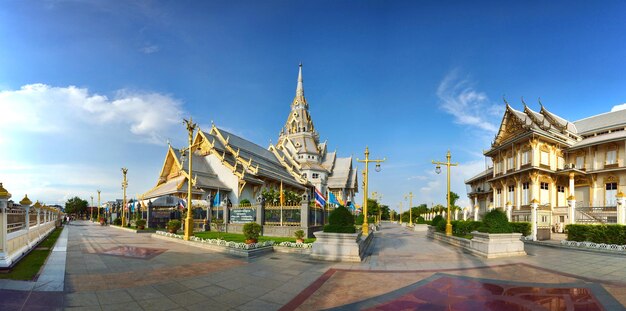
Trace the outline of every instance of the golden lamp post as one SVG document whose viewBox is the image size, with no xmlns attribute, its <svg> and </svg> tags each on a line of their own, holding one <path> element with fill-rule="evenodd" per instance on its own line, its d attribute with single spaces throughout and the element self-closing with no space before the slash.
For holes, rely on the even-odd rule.
<svg viewBox="0 0 626 311">
<path fill-rule="evenodd" d="M 399 224 L 402 224 L 402 202 L 400 202 L 399 205 L 400 212 L 399 213 Z"/>
<path fill-rule="evenodd" d="M 409 192 L 409 194 L 405 196 L 405 201 L 408 197 L 409 201 L 409 207 L 410 217 L 409 226 L 411 226 L 413 225 L 412 220 L 412 206 L 413 206 L 412 202 L 413 196 L 412 192 Z"/>
<path fill-rule="evenodd" d="M 357 157 L 357 162 L 365 163 L 364 176 L 364 197 L 363 208 L 364 220 L 362 230 L 363 235 L 365 236 L 369 234 L 369 230 L 367 212 L 367 207 L 368 185 L 368 166 L 370 162 L 376 162 L 375 171 L 380 172 L 381 168 L 380 163 L 386 161 L 386 158 L 380 159 L 369 159 L 369 150 L 366 145 L 365 154 L 365 159 L 360 161 Z"/>
<path fill-rule="evenodd" d="M 447 215 L 446 234 L 448 236 L 452 235 L 452 228 L 450 216 L 450 167 L 459 165 L 456 163 L 450 163 L 451 158 L 451 154 L 448 149 L 446 156 L 446 162 L 432 161 L 432 164 L 436 164 L 436 168 L 435 170 L 437 174 L 441 174 L 441 165 L 447 165 L 447 192 L 446 196 L 447 200 L 447 212 L 446 217 Z"/>
<path fill-rule="evenodd" d="M 189 120 L 183 119 L 185 125 L 188 131 L 188 138 L 189 146 L 187 150 L 188 158 L 188 177 L 187 210 L 187 215 L 185 221 L 184 236 L 184 240 L 189 240 L 193 234 L 193 221 L 191 209 L 192 209 L 192 184 L 194 184 L 194 180 L 192 180 L 192 169 L 193 147 L 194 149 L 193 140 L 193 135 L 197 125 L 193 122 L 191 117 Z"/>
<path fill-rule="evenodd" d="M 94 207 L 93 200 L 93 196 L 89 196 L 91 197 L 91 204 L 90 210 L 91 212 L 90 219 L 93 223 L 93 205 Z"/>
<path fill-rule="evenodd" d="M 128 169 L 126 168 L 122 168 L 123 178 L 122 186 L 123 190 L 123 203 L 121 211 L 122 221 L 122 227 L 126 227 L 126 219 L 125 215 L 126 201 L 126 190 L 128 185 L 127 178 L 127 173 Z"/>
<path fill-rule="evenodd" d="M 97 221 L 100 221 L 100 214 L 99 212 L 100 208 L 101 200 L 100 196 L 101 192 L 100 190 L 97 190 L 98 195 L 98 199 L 97 216 Z"/>
</svg>

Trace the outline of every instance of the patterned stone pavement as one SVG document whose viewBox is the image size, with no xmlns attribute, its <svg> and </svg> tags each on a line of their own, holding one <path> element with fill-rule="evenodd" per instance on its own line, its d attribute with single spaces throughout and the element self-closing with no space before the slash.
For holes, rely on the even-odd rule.
<svg viewBox="0 0 626 311">
<path fill-rule="evenodd" d="M 511 310 L 622 310 L 626 304 L 626 256 L 603 254 L 527 245 L 529 256 L 505 259 L 481 259 L 459 251 L 454 248 L 428 240 L 423 233 L 416 233 L 387 222 L 376 235 L 370 256 L 362 263 L 328 263 L 313 261 L 302 255 L 275 253 L 249 260 L 210 252 L 206 250 L 86 222 L 76 222 L 66 228 L 68 233 L 64 292 L 44 292 L 33 290 L 33 286 L 13 289 L 0 289 L 0 310 L 255 310 L 384 309 L 388 310 L 409 309 L 500 310 L 505 307 Z"/>
<path fill-rule="evenodd" d="M 383 228 L 377 235 L 371 256 L 361 263 L 349 264 L 336 264 L 305 290 L 284 306 L 281 310 L 317 310 L 322 309 L 355 310 L 359 309 L 380 310 L 420 309 L 429 310 L 624 310 L 626 303 L 626 256 L 621 255 L 603 254 L 530 245 L 525 247 L 529 256 L 500 259 L 484 259 L 472 256 L 450 246 L 434 242 L 426 238 L 424 233 L 417 233 L 393 224 L 383 224 Z M 498 288 L 493 291 L 484 291 L 491 288 Z"/>
</svg>

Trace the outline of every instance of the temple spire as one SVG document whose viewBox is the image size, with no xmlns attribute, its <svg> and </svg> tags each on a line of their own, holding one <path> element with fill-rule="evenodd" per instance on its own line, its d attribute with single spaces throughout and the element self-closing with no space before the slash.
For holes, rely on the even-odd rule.
<svg viewBox="0 0 626 311">
<path fill-rule="evenodd" d="M 298 82 L 297 83 L 296 96 L 304 96 L 303 84 L 302 69 L 302 63 L 300 63 L 299 66 Z"/>
</svg>

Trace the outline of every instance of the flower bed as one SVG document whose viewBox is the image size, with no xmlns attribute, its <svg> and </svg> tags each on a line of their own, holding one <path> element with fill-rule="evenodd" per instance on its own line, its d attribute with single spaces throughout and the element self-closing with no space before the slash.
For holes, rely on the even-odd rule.
<svg viewBox="0 0 626 311">
<path fill-rule="evenodd" d="M 190 241 L 184 241 L 184 235 L 170 233 L 163 231 L 158 231 L 152 237 L 163 237 L 178 240 L 182 243 L 205 248 L 244 257 L 251 257 L 276 250 L 280 252 L 284 252 L 293 253 L 291 252 L 302 253 L 309 252 L 312 246 L 312 243 L 305 243 L 283 242 L 277 244 L 273 241 L 266 241 L 249 244 L 219 239 L 204 239 L 194 236 L 190 238 Z"/>
<path fill-rule="evenodd" d="M 597 243 L 585 241 L 583 242 L 563 240 L 560 242 L 562 246 L 563 245 L 572 247 L 592 249 L 606 250 L 622 252 L 626 252 L 626 245 L 607 244 L 603 243 Z"/>
</svg>

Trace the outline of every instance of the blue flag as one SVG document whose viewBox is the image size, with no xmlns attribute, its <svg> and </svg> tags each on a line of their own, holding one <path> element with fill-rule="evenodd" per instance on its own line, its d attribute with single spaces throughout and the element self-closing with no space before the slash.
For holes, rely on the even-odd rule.
<svg viewBox="0 0 626 311">
<path fill-rule="evenodd" d="M 220 192 L 218 191 L 214 199 L 213 205 L 215 206 L 219 206 L 220 202 Z"/>
<path fill-rule="evenodd" d="M 330 204 L 340 205 L 339 201 L 337 199 L 333 193 L 331 192 L 329 192 L 329 200 L 328 200 Z"/>
</svg>

